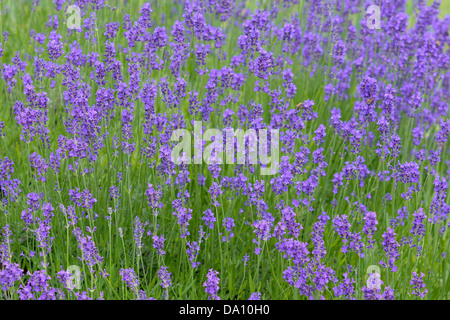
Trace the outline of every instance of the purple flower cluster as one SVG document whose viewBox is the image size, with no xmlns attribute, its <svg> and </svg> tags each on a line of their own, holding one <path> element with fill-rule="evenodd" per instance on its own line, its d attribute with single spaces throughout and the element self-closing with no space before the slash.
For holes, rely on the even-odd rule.
<svg viewBox="0 0 450 320">
<path fill-rule="evenodd" d="M 390 300 L 408 291 L 382 284 L 380 275 L 372 274 L 366 287 L 359 282 L 361 270 L 374 259 L 401 279 L 411 274 L 410 252 L 416 252 L 423 272 L 442 276 L 449 234 L 450 124 L 450 56 L 449 17 L 439 19 L 439 2 L 415 1 L 410 5 L 417 14 L 413 20 L 405 11 L 407 0 L 386 0 L 383 4 L 380 29 L 375 29 L 360 15 L 372 1 L 307 1 L 289 0 L 264 2 L 254 11 L 254 1 L 147 1 L 137 8 L 131 0 L 114 9 L 104 1 L 55 0 L 41 23 L 20 35 L 24 46 L 5 30 L 0 37 L 0 76 L 4 84 L 0 126 L 0 237 L 0 284 L 4 296 L 22 299 L 103 299 L 103 293 L 129 295 L 126 286 L 137 300 L 151 299 L 143 289 L 159 282 L 165 299 L 169 298 L 169 288 L 189 283 L 172 283 L 172 270 L 175 280 L 196 282 L 207 273 L 203 288 L 209 300 L 219 300 L 219 273 L 223 276 L 221 298 L 248 297 L 258 301 L 270 291 L 288 297 Z M 76 291 L 67 285 L 72 275 L 62 267 L 77 263 L 83 268 L 83 288 Z M 412 294 L 424 298 L 427 294 L 423 274 L 412 273 Z M 70 28 L 67 13 L 70 4 L 80 10 L 80 25 Z M 235 291 L 235 278 L 249 284 L 251 289 Z M 40 4 L 36 0 L 29 4 L 33 13 Z"/>
<path fill-rule="evenodd" d="M 421 273 L 420 276 L 415 272 L 413 272 L 411 282 L 410 280 L 410 285 L 411 285 L 413 289 L 412 294 L 418 296 L 422 298 L 424 298 L 428 291 L 425 286 L 425 284 L 423 281 L 424 275 L 425 277 L 424 273 Z"/>
<path fill-rule="evenodd" d="M 204 288 L 205 286 L 205 291 L 208 295 L 208 300 L 220 300 L 220 298 L 217 294 L 220 288 L 219 289 L 219 284 L 220 280 L 218 277 L 218 272 L 212 269 L 210 269 L 207 275 L 207 279 L 203 284 Z"/>
<path fill-rule="evenodd" d="M 397 271 L 397 266 L 395 265 L 395 261 L 399 258 L 400 254 L 399 255 L 398 249 L 400 245 L 396 240 L 395 238 L 396 234 L 393 229 L 388 227 L 386 232 L 384 232 L 382 236 L 383 240 L 382 242 L 383 250 L 385 251 L 387 260 L 387 265 L 382 258 L 379 264 L 386 268 L 388 265 L 391 270 L 391 272 L 393 272 Z"/>
<path fill-rule="evenodd" d="M 168 288 L 172 285 L 171 278 L 171 273 L 167 271 L 168 268 L 164 266 L 160 266 L 162 267 L 158 270 L 158 276 L 161 282 L 160 284 L 163 289 L 165 289 L 165 300 L 169 299 L 168 298 Z"/>
</svg>

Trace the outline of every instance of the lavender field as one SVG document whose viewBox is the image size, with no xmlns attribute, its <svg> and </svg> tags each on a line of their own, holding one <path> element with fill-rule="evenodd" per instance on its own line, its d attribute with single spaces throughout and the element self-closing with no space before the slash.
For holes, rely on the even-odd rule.
<svg viewBox="0 0 450 320">
<path fill-rule="evenodd" d="M 0 43 L 0 300 L 169 300 L 306 300 L 383 300 L 450 299 L 450 197 L 449 192 L 450 170 L 450 14 L 450 1 L 413 0 L 64 0 L 1 0 Z"/>
</svg>

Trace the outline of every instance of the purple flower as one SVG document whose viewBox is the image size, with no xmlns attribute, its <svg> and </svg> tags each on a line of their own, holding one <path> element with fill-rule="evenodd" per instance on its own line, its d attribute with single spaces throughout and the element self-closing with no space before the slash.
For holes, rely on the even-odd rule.
<svg viewBox="0 0 450 320">
<path fill-rule="evenodd" d="M 203 214 L 202 220 L 204 220 L 206 226 L 210 228 L 210 229 L 214 229 L 214 224 L 216 220 L 214 214 L 211 209 L 207 209 Z"/>
<path fill-rule="evenodd" d="M 201 263 L 196 261 L 198 255 L 200 250 L 200 246 L 199 246 L 198 242 L 194 241 L 193 242 L 189 241 L 187 243 L 187 247 L 186 252 L 190 261 L 191 261 L 191 265 L 194 269 L 200 265 Z"/>
<path fill-rule="evenodd" d="M 323 212 L 318 218 L 318 221 L 313 224 L 313 230 L 311 234 L 312 236 L 312 242 L 314 245 L 314 249 L 311 253 L 316 257 L 317 261 L 324 258 L 326 254 L 326 252 L 325 243 L 323 238 L 325 225 L 330 218 L 326 213 L 327 212 Z"/>
<path fill-rule="evenodd" d="M 414 235 L 420 237 L 418 238 L 425 236 L 426 232 L 423 221 L 428 217 L 424 214 L 424 212 L 422 208 L 418 208 L 417 212 L 413 213 L 414 219 L 412 226 L 412 228 L 410 232 Z"/>
<path fill-rule="evenodd" d="M 368 243 L 369 245 L 366 247 L 369 249 L 373 248 L 374 242 L 375 244 L 375 239 L 373 239 L 374 234 L 377 229 L 376 225 L 378 225 L 377 216 L 375 212 L 371 212 L 370 211 L 366 212 L 364 217 L 365 223 L 362 231 L 367 235 Z"/>
<path fill-rule="evenodd" d="M 398 259 L 400 254 L 398 252 L 399 243 L 395 240 L 395 236 L 396 234 L 392 228 L 388 227 L 386 232 L 383 233 L 382 238 L 383 238 L 382 245 L 385 252 L 388 260 L 388 264 L 391 269 L 391 273 L 397 271 L 397 265 L 396 267 L 394 263 Z M 381 259 L 380 263 L 383 267 L 387 267 L 386 263 L 382 260 Z"/>
<path fill-rule="evenodd" d="M 3 261 L 3 267 L 0 271 L 0 285 L 3 291 L 9 291 L 10 288 L 14 286 L 16 282 L 20 280 L 23 276 L 23 271 L 17 263 L 15 264 L 11 263 L 7 261 Z"/>
<path fill-rule="evenodd" d="M 148 188 L 145 193 L 148 198 L 148 205 L 153 209 L 162 208 L 163 206 L 164 205 L 160 202 L 158 201 L 161 199 L 162 195 L 162 191 L 159 189 L 155 189 L 152 184 L 148 183 Z"/>
<path fill-rule="evenodd" d="M 120 197 L 121 193 L 120 195 L 119 190 L 115 185 L 111 186 L 110 191 L 110 196 L 112 199 L 116 199 Z"/>
<path fill-rule="evenodd" d="M 448 184 L 445 178 L 443 176 L 440 180 L 439 175 L 434 182 L 434 188 L 435 194 L 431 203 L 430 210 L 429 222 L 434 224 L 440 221 L 445 221 L 450 213 L 450 205 L 446 204 L 445 200 L 447 196 Z"/>
<path fill-rule="evenodd" d="M 121 23 L 115 22 L 110 22 L 105 25 L 106 30 L 104 34 L 108 40 L 116 37 L 117 33 L 118 28 L 119 30 L 120 24 Z"/>
<path fill-rule="evenodd" d="M 155 234 L 155 235 L 152 236 L 153 242 L 153 248 L 155 248 L 157 252 L 157 254 L 161 255 L 165 255 L 164 246 L 164 244 L 165 240 L 164 235 L 159 236 Z"/>
<path fill-rule="evenodd" d="M 410 282 L 410 286 L 411 285 L 413 289 L 412 294 L 422 298 L 424 298 L 428 291 L 425 286 L 425 284 L 423 281 L 424 275 L 425 277 L 424 273 L 421 273 L 420 276 L 415 272 L 412 273 L 412 278 Z"/>
<path fill-rule="evenodd" d="M 63 295 L 56 289 L 51 287 L 48 282 L 52 279 L 50 276 L 46 274 L 45 270 L 37 270 L 32 274 L 28 271 L 29 278 L 27 283 L 25 286 L 21 284 L 17 292 L 19 295 L 19 299 L 24 300 L 35 300 L 36 298 L 39 300 L 56 300 L 57 296 L 63 299 Z M 35 296 L 40 293 L 39 297 Z"/>
<path fill-rule="evenodd" d="M 44 176 L 47 171 L 48 166 L 46 161 L 39 155 L 35 153 L 32 153 L 29 157 L 30 163 L 32 168 L 36 170 L 39 176 L 38 180 L 45 182 L 46 181 L 45 176 Z"/>
<path fill-rule="evenodd" d="M 364 78 L 363 78 L 358 87 L 358 91 L 362 98 L 364 99 L 368 99 L 376 97 L 378 93 L 378 86 L 376 78 L 366 77 Z"/>
<path fill-rule="evenodd" d="M 135 276 L 135 271 L 132 269 L 131 268 L 125 269 L 121 268 L 119 273 L 122 277 L 122 279 L 121 280 L 126 283 L 127 287 L 131 289 L 135 292 L 139 291 L 138 290 L 139 285 L 139 281 L 136 275 Z"/>
<path fill-rule="evenodd" d="M 248 254 L 246 253 L 243 258 L 242 260 L 244 264 L 244 266 L 247 266 L 247 264 L 249 260 L 249 258 L 250 258 Z"/>
<path fill-rule="evenodd" d="M 97 201 L 87 189 L 86 189 L 81 192 L 78 191 L 81 191 L 77 188 L 69 190 L 69 194 L 70 200 L 74 202 L 78 207 L 81 207 L 87 209 L 91 209 L 93 208 L 93 204 L 97 202 Z"/>
<path fill-rule="evenodd" d="M 296 238 L 299 236 L 300 232 L 303 228 L 301 224 L 297 222 L 296 221 L 296 215 L 294 211 L 291 207 L 287 206 L 281 211 L 282 215 L 282 223 L 284 223 L 289 234 Z"/>
<path fill-rule="evenodd" d="M 350 300 L 354 300 L 355 299 L 353 296 L 354 292 L 354 288 L 353 284 L 356 283 L 354 279 L 348 277 L 348 273 L 344 273 L 343 275 L 344 279 L 337 286 L 333 288 L 334 294 L 335 292 L 336 297 L 344 296 L 348 299 Z"/>
<path fill-rule="evenodd" d="M 192 209 L 183 207 L 180 199 L 175 199 L 172 203 L 172 204 L 176 211 L 172 213 L 177 217 L 177 223 L 180 225 L 181 229 L 181 238 L 184 238 L 190 234 L 188 230 L 189 222 L 192 218 Z"/>
<path fill-rule="evenodd" d="M 148 222 L 142 223 L 137 215 L 134 220 L 134 239 L 137 250 L 136 254 L 139 255 L 141 255 L 141 250 L 143 246 L 142 239 L 145 229 L 144 229 L 148 224 Z"/>
<path fill-rule="evenodd" d="M 228 237 L 224 236 L 223 235 L 222 241 L 225 242 L 230 240 L 234 235 L 233 231 L 232 233 L 232 228 L 235 226 L 234 219 L 229 217 L 227 217 L 223 219 L 223 226 L 225 227 L 227 232 L 229 233 Z"/>
<path fill-rule="evenodd" d="M 261 251 L 261 241 L 267 241 L 272 236 L 271 233 L 272 223 L 264 219 L 260 220 L 258 220 L 253 223 L 254 230 L 254 234 L 255 232 L 257 238 L 252 241 L 258 245 L 255 249 L 255 254 L 259 255 Z"/>
<path fill-rule="evenodd" d="M 209 271 L 207 275 L 207 279 L 203 284 L 204 288 L 205 286 L 205 291 L 208 295 L 208 300 L 220 300 L 220 298 L 217 294 L 219 290 L 219 284 L 220 280 L 218 277 L 218 272 L 212 269 L 209 269 Z"/>
<path fill-rule="evenodd" d="M 223 192 L 223 191 L 220 185 L 219 185 L 215 182 L 213 182 L 211 188 L 210 186 L 209 192 L 211 195 L 212 201 L 212 205 L 219 208 L 220 204 L 217 200 L 218 196 L 220 196 Z"/>
<path fill-rule="evenodd" d="M 326 135 L 325 129 L 326 129 L 324 125 L 322 124 L 320 124 L 318 128 L 315 132 L 316 136 L 313 138 L 315 142 L 316 142 L 318 146 L 322 145 L 325 141 L 324 139 Z"/>
<path fill-rule="evenodd" d="M 171 278 L 171 274 L 172 273 L 168 272 L 168 268 L 164 266 L 161 266 L 157 273 L 159 278 L 161 282 L 160 284 L 163 289 L 165 289 L 165 300 L 168 300 L 168 288 L 172 285 Z"/>
<path fill-rule="evenodd" d="M 49 56 L 49 57 L 52 61 L 56 60 L 64 53 L 63 50 L 63 43 L 58 39 L 53 39 L 55 40 L 50 40 L 47 47 L 47 52 Z"/>
<path fill-rule="evenodd" d="M 75 228 L 73 231 L 78 243 L 78 247 L 82 253 L 82 257 L 78 259 L 85 262 L 91 272 L 94 272 L 93 267 L 95 265 L 103 263 L 103 258 L 98 252 L 98 250 L 91 236 L 84 236 L 80 228 Z"/>
<path fill-rule="evenodd" d="M 259 292 L 254 292 L 256 293 L 252 293 L 248 300 L 261 300 L 261 293 Z"/>
</svg>

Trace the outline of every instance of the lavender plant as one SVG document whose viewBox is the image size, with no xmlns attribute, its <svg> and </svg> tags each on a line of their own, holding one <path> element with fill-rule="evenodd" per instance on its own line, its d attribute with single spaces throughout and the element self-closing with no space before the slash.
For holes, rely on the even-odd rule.
<svg viewBox="0 0 450 320">
<path fill-rule="evenodd" d="M 0 65 L 0 292 L 3 299 L 67 299 L 71 300 L 106 299 L 351 299 L 385 300 L 400 299 L 449 299 L 450 157 L 450 20 L 448 4 L 415 0 L 316 0 L 238 0 L 234 1 L 198 0 L 136 1 L 58 0 L 22 1 L 2 0 L 1 4 Z M 377 4 L 381 9 L 379 17 L 366 9 Z"/>
</svg>

